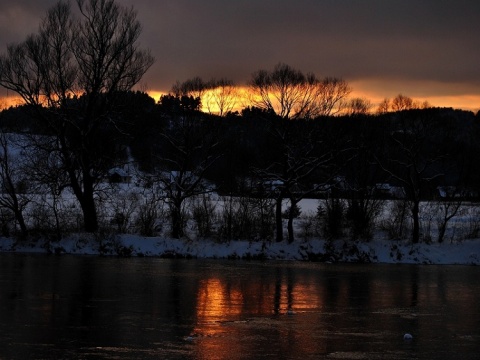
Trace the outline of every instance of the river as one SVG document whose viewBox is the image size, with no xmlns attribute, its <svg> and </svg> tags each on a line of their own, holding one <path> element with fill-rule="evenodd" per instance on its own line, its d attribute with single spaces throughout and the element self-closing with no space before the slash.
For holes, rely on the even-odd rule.
<svg viewBox="0 0 480 360">
<path fill-rule="evenodd" d="M 142 258 L 114 258 L 1 254 L 0 262 L 0 359 L 323 359 L 478 359 L 480 352 L 480 268 L 472 266 L 448 266 L 327 264 L 295 262 L 259 262 L 212 260 L 181 260 Z M 413 340 L 403 340 L 406 333 L 412 334 Z"/>
</svg>

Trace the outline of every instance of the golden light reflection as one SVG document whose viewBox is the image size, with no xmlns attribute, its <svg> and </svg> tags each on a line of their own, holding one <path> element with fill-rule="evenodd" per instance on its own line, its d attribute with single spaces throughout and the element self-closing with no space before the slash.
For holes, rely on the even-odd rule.
<svg viewBox="0 0 480 360">
<path fill-rule="evenodd" d="M 264 287 L 260 282 L 253 281 L 248 284 L 227 284 L 218 279 L 213 278 L 201 282 L 198 292 L 197 298 L 197 309 L 196 314 L 199 322 L 204 322 L 221 321 L 234 318 L 246 313 L 253 315 L 264 315 L 287 314 L 290 310 L 298 312 L 307 312 L 313 309 L 318 309 L 323 307 L 323 300 L 321 294 L 317 292 L 318 285 L 311 283 L 293 283 L 285 278 L 281 278 L 275 286 Z"/>
<path fill-rule="evenodd" d="M 285 326 L 285 322 L 295 321 L 295 316 L 307 316 L 310 320 L 305 326 L 315 326 L 316 322 L 312 322 L 309 313 L 318 315 L 318 310 L 323 308 L 324 291 L 319 291 L 319 285 L 315 277 L 304 279 L 293 279 L 289 271 L 279 271 L 274 282 L 266 282 L 260 278 L 236 279 L 213 278 L 202 280 L 199 285 L 197 296 L 196 316 L 197 321 L 192 333 L 192 338 L 195 343 L 196 357 L 203 359 L 220 358 L 227 358 L 231 359 L 240 358 L 245 351 L 251 351 L 252 346 L 268 347 L 275 343 L 280 352 L 300 352 L 306 349 L 317 349 L 320 344 L 315 338 L 299 338 L 300 334 L 293 327 Z M 268 335 L 259 337 L 259 332 Z"/>
<path fill-rule="evenodd" d="M 185 340 L 193 358 L 205 360 L 218 359 L 235 359 L 253 358 L 257 353 L 268 354 L 268 358 L 326 358 L 328 354 L 354 346 L 358 348 L 360 356 L 354 358 L 368 358 L 367 354 L 374 345 L 376 354 L 386 346 L 392 337 L 401 339 L 406 329 L 422 335 L 431 334 L 432 315 L 436 312 L 445 310 L 448 303 L 454 305 L 449 309 L 454 315 L 459 292 L 467 295 L 467 307 L 471 298 L 471 309 L 475 309 L 476 293 L 460 281 L 452 288 L 443 288 L 448 272 L 424 271 L 416 267 L 400 271 L 387 271 L 369 266 L 341 265 L 307 267 L 310 271 L 303 271 L 298 267 L 292 269 L 287 267 L 271 268 L 264 274 L 262 270 L 243 276 L 241 269 L 237 274 L 235 270 L 215 273 L 209 277 L 201 276 L 196 286 L 196 323 L 192 336 Z M 468 318 L 464 316 L 459 318 L 458 323 L 476 330 L 475 317 Z M 285 313 L 289 306 L 294 310 L 293 314 Z M 275 314 L 275 306 L 282 310 Z"/>
<path fill-rule="evenodd" d="M 237 289 L 228 287 L 218 279 L 212 278 L 201 282 L 198 294 L 197 307 L 197 317 L 199 321 L 206 320 L 210 320 L 219 321 L 223 319 L 230 318 L 240 315 L 242 313 L 243 293 Z"/>
</svg>

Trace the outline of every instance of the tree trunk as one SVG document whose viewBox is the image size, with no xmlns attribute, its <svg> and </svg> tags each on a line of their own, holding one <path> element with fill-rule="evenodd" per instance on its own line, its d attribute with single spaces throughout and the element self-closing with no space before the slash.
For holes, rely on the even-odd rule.
<svg viewBox="0 0 480 360">
<path fill-rule="evenodd" d="M 96 206 L 94 199 L 93 179 L 88 172 L 84 172 L 83 182 L 83 186 L 84 190 L 80 200 L 80 204 L 82 209 L 84 220 L 84 228 L 86 232 L 92 233 L 98 231 L 98 220 Z"/>
<path fill-rule="evenodd" d="M 290 244 L 294 242 L 294 238 L 293 223 L 293 215 L 292 217 L 290 213 L 289 215 L 288 224 L 287 230 L 288 228 L 288 243 Z"/>
<path fill-rule="evenodd" d="M 287 225 L 288 233 L 288 243 L 290 244 L 294 242 L 294 237 L 293 222 L 295 215 L 295 211 L 297 203 L 291 199 L 290 200 L 290 207 L 288 221 L 288 227 Z"/>
<path fill-rule="evenodd" d="M 59 239 L 60 241 L 62 232 L 60 220 L 60 216 L 58 206 L 58 200 L 57 196 L 53 190 L 51 193 L 53 202 L 52 206 L 52 210 L 54 215 L 55 223 L 56 234 L 58 241 Z"/>
<path fill-rule="evenodd" d="M 420 237 L 420 233 L 419 212 L 419 200 L 414 200 L 413 202 L 412 213 L 413 223 L 412 242 L 415 244 L 419 243 Z"/>
<path fill-rule="evenodd" d="M 446 231 L 447 220 L 445 218 L 442 223 L 439 227 L 438 240 L 437 238 L 438 243 L 443 243 L 444 238 Z"/>
<path fill-rule="evenodd" d="M 279 242 L 283 241 L 283 228 L 282 209 L 283 195 L 279 195 L 276 200 L 276 209 L 275 213 L 276 225 L 276 241 Z"/>
<path fill-rule="evenodd" d="M 171 236 L 176 239 L 177 239 L 181 238 L 184 234 L 183 222 L 181 210 L 182 206 L 182 201 L 180 200 L 174 200 L 173 204 L 171 206 L 170 213 L 171 211 L 172 231 Z"/>
<path fill-rule="evenodd" d="M 94 202 L 93 195 L 90 197 L 85 196 L 81 202 L 81 206 L 83 214 L 84 222 L 84 230 L 89 233 L 93 233 L 98 231 L 98 221 L 96 207 Z"/>
<path fill-rule="evenodd" d="M 14 215 L 19 225 L 21 232 L 22 237 L 25 237 L 27 234 L 27 227 L 24 219 L 23 214 L 21 210 L 16 210 L 15 212 L 14 210 Z"/>
<path fill-rule="evenodd" d="M 11 187 L 10 194 L 13 204 L 12 208 L 16 221 L 17 221 L 21 231 L 21 234 L 23 237 L 27 235 L 27 228 L 26 224 L 24 220 L 23 213 L 20 207 L 20 204 L 16 193 L 14 189 L 12 180 L 11 179 L 9 175 L 8 177 L 8 181 Z"/>
<path fill-rule="evenodd" d="M 83 215 L 84 227 L 84 231 L 91 233 L 98 231 L 98 222 L 96 206 L 94 199 L 94 179 L 91 174 L 90 169 L 90 160 L 88 154 L 84 153 L 82 157 L 82 166 L 81 170 L 82 174 L 82 179 L 77 178 L 76 168 L 71 160 L 68 148 L 66 144 L 66 139 L 61 136 L 61 144 L 60 146 L 65 164 L 65 168 L 70 181 L 71 188 L 81 207 Z"/>
</svg>

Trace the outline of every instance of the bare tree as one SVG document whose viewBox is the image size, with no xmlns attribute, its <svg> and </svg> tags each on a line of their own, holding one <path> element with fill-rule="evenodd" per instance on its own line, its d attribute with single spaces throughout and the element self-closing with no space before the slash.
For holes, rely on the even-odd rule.
<svg viewBox="0 0 480 360">
<path fill-rule="evenodd" d="M 353 238 L 370 239 L 376 221 L 384 202 L 374 191 L 374 185 L 383 173 L 381 169 L 375 164 L 375 158 L 373 154 L 381 146 L 379 143 L 382 139 L 375 130 L 376 126 L 372 123 L 372 117 L 368 116 L 362 116 L 349 124 L 350 132 L 355 135 L 351 140 L 354 156 L 351 157 L 350 161 L 345 167 L 345 173 L 347 180 L 346 185 L 348 193 L 346 202 L 348 206 L 346 210 L 346 217 L 350 224 L 351 230 L 351 234 Z"/>
<path fill-rule="evenodd" d="M 286 119 L 305 118 L 312 118 L 320 116 L 337 114 L 345 105 L 343 101 L 352 90 L 345 81 L 337 78 L 329 77 L 319 80 L 315 75 L 310 73 L 305 75 L 300 71 L 293 68 L 285 64 L 280 63 L 275 66 L 274 71 L 260 70 L 252 74 L 252 78 L 248 84 L 251 92 L 250 101 L 253 106 L 268 111 L 273 112 L 279 116 Z"/>
<path fill-rule="evenodd" d="M 28 164 L 28 170 L 26 173 L 30 182 L 36 184 L 37 200 L 35 200 L 37 206 L 43 214 L 48 213 L 49 218 L 50 224 L 42 223 L 42 227 L 49 230 L 54 229 L 56 238 L 60 239 L 67 227 L 71 230 L 73 230 L 71 226 L 66 224 L 70 221 L 66 221 L 67 213 L 66 209 L 70 203 L 61 197 L 65 189 L 69 187 L 69 180 L 67 174 L 63 168 L 63 163 L 57 151 L 57 139 L 53 137 L 31 134 L 24 134 L 25 142 L 23 156 Z"/>
<path fill-rule="evenodd" d="M 352 98 L 347 102 L 346 107 L 346 114 L 349 115 L 364 115 L 369 113 L 373 106 L 370 100 L 369 100 L 365 98 Z"/>
<path fill-rule="evenodd" d="M 384 114 L 388 112 L 389 112 L 391 106 L 391 102 L 389 98 L 384 98 L 380 103 L 378 106 L 377 110 L 377 114 Z"/>
<path fill-rule="evenodd" d="M 400 94 L 398 94 L 392 101 L 391 106 L 393 111 L 409 110 L 412 109 L 416 108 L 416 105 L 413 99 L 407 96 Z"/>
<path fill-rule="evenodd" d="M 437 242 L 440 243 L 444 242 L 445 235 L 447 231 L 447 227 L 449 223 L 458 213 L 464 203 L 463 194 L 455 186 L 452 191 L 448 191 L 445 197 L 440 200 L 437 204 L 436 208 L 437 212 L 437 219 L 438 231 Z"/>
<path fill-rule="evenodd" d="M 158 166 L 153 178 L 155 182 L 159 183 L 163 198 L 169 207 L 172 230 L 171 234 L 173 238 L 179 238 L 184 235 L 185 219 L 185 200 L 211 191 L 205 179 L 206 173 L 221 155 L 219 150 L 220 140 L 214 123 L 203 121 L 198 111 L 184 108 L 180 113 L 172 114 L 170 125 L 160 136 L 158 143 Z"/>
<path fill-rule="evenodd" d="M 199 76 L 186 80 L 182 82 L 178 81 L 172 86 L 171 92 L 174 96 L 179 97 L 186 96 L 190 97 L 191 96 L 195 99 L 197 98 L 202 99 L 206 91 L 210 88 L 210 83 L 206 82 Z"/>
<path fill-rule="evenodd" d="M 439 131 L 430 113 L 420 110 L 413 110 L 400 116 L 389 136 L 383 159 L 377 158 L 378 163 L 387 174 L 405 187 L 407 199 L 411 201 L 411 213 L 413 225 L 412 238 L 413 243 L 418 243 L 420 239 L 420 201 L 428 195 L 426 192 L 433 181 L 443 175 L 438 169 L 447 154 L 443 153 L 443 149 L 439 146 L 434 145 L 432 134 Z"/>
<path fill-rule="evenodd" d="M 477 135 L 475 130 L 476 126 L 472 128 L 464 120 L 458 124 L 463 128 L 467 135 L 460 140 L 455 138 L 459 132 L 447 118 L 446 123 L 439 121 L 437 126 L 441 127 L 442 131 L 443 146 L 448 148 L 448 154 L 443 165 L 447 173 L 453 173 L 457 175 L 454 180 L 449 179 L 448 184 L 437 188 L 439 198 L 436 205 L 438 233 L 437 240 L 440 244 L 444 241 L 450 221 L 457 215 L 469 197 L 469 192 L 467 184 L 470 182 L 474 173 L 474 168 L 477 168 L 476 161 L 476 157 L 466 155 L 473 152 L 475 154 L 475 148 L 470 148 L 471 144 L 477 144 Z"/>
<path fill-rule="evenodd" d="M 399 111 L 417 109 L 426 109 L 432 107 L 430 103 L 426 101 L 415 100 L 408 96 L 402 94 L 398 94 L 396 97 L 391 100 L 389 98 L 385 98 L 379 105 L 377 109 L 377 114 L 384 114 L 390 111 L 395 111 L 393 112 Z"/>
<path fill-rule="evenodd" d="M 31 201 L 31 194 L 27 196 L 27 183 L 24 169 L 18 156 L 10 152 L 14 146 L 13 142 L 10 138 L 12 134 L 6 134 L 2 132 L 0 134 L 0 178 L 1 184 L 0 205 L 12 213 L 15 220 L 20 228 L 21 236 L 26 236 L 28 230 L 24 216 L 24 212 L 27 206 Z M 18 143 L 17 148 L 18 151 Z"/>
<path fill-rule="evenodd" d="M 207 94 L 205 100 L 205 104 L 207 108 L 210 113 L 217 112 L 219 116 L 223 116 L 230 112 L 234 109 L 238 102 L 239 92 L 233 81 L 225 78 L 222 78 L 218 80 L 213 79 L 209 82 Z"/>
<path fill-rule="evenodd" d="M 282 121 L 271 123 L 270 133 L 276 141 L 279 151 L 277 159 L 264 169 L 254 169 L 256 175 L 266 184 L 275 200 L 276 241 L 283 241 L 282 207 L 284 199 L 289 199 L 290 207 L 288 211 L 288 222 L 287 227 L 289 244 L 294 241 L 293 221 L 298 203 L 303 199 L 316 191 L 324 184 L 318 176 L 318 172 L 330 173 L 327 170 L 334 155 L 334 147 L 330 143 L 327 147 L 324 135 L 317 124 L 299 121 L 289 122 L 284 119 Z M 312 186 L 306 185 L 312 182 L 313 176 L 317 174 L 316 183 Z M 323 180 L 328 181 L 328 174 Z"/>
<path fill-rule="evenodd" d="M 98 229 L 97 211 L 95 201 L 96 184 L 102 178 L 102 171 L 109 159 L 103 152 L 108 138 L 104 133 L 105 129 L 117 130 L 116 95 L 133 87 L 153 63 L 153 58 L 148 51 L 138 49 L 138 39 L 141 33 L 141 25 L 136 19 L 136 13 L 133 9 L 119 6 L 112 0 L 77 0 L 80 17 L 73 16 L 69 3 L 59 2 L 47 13 L 37 34 L 30 35 L 23 43 L 8 46 L 6 54 L 0 56 L 0 85 L 19 94 L 27 105 L 36 110 L 35 115 L 44 125 L 45 131 L 55 136 L 57 140 L 56 151 L 61 159 L 71 187 L 82 209 L 85 230 L 91 232 Z"/>
<path fill-rule="evenodd" d="M 338 114 L 345 108 L 345 98 L 349 95 L 352 90 L 346 81 L 342 79 L 334 77 L 327 77 L 317 83 L 317 91 L 314 103 L 314 110 L 311 117 L 318 116 L 326 116 Z"/>
<path fill-rule="evenodd" d="M 301 100 L 303 93 L 302 89 L 306 80 L 304 75 L 299 71 L 285 64 L 280 63 L 275 66 L 274 71 L 270 72 L 264 70 L 260 70 L 254 73 L 249 84 L 252 91 L 252 104 L 257 107 L 274 112 L 282 118 L 290 118 L 296 116 L 293 112 L 295 107 Z"/>
</svg>

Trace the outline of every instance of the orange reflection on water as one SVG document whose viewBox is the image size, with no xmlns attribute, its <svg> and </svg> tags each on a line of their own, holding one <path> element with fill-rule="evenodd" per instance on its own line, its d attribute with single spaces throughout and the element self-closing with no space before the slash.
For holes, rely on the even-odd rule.
<svg viewBox="0 0 480 360">
<path fill-rule="evenodd" d="M 321 295 L 318 291 L 318 285 L 309 283 L 301 283 L 293 286 L 293 297 L 292 309 L 296 311 L 304 311 L 317 310 L 323 308 L 323 300 Z"/>
<path fill-rule="evenodd" d="M 196 325 L 191 335 L 197 359 L 230 359 L 241 358 L 243 353 L 254 348 L 267 348 L 275 342 L 277 351 L 282 352 L 289 352 L 302 349 L 314 349 L 319 347 L 318 340 L 314 338 L 299 338 L 298 332 L 287 324 L 294 321 L 297 315 L 307 313 L 323 307 L 322 292 L 319 290 L 314 278 L 296 282 L 284 274 L 279 274 L 275 283 L 269 283 L 257 278 L 244 279 L 240 281 L 219 277 L 205 279 L 200 282 L 197 294 Z M 316 322 L 305 324 L 308 329 Z"/>
<path fill-rule="evenodd" d="M 245 283 L 226 282 L 216 278 L 212 278 L 201 281 L 198 291 L 196 313 L 198 322 L 205 322 L 229 320 L 235 319 L 242 315 L 267 315 L 284 314 L 290 311 L 299 312 L 307 312 L 313 309 L 323 308 L 323 294 L 318 291 L 318 284 L 306 282 L 298 282 L 294 284 L 286 278 L 279 278 L 275 285 L 266 285 L 260 281 L 251 280 Z"/>
<path fill-rule="evenodd" d="M 201 281 L 198 293 L 197 308 L 197 317 L 199 321 L 216 321 L 240 315 L 242 312 L 243 295 L 241 291 L 228 287 L 219 280 L 220 279 L 212 278 Z"/>
</svg>

